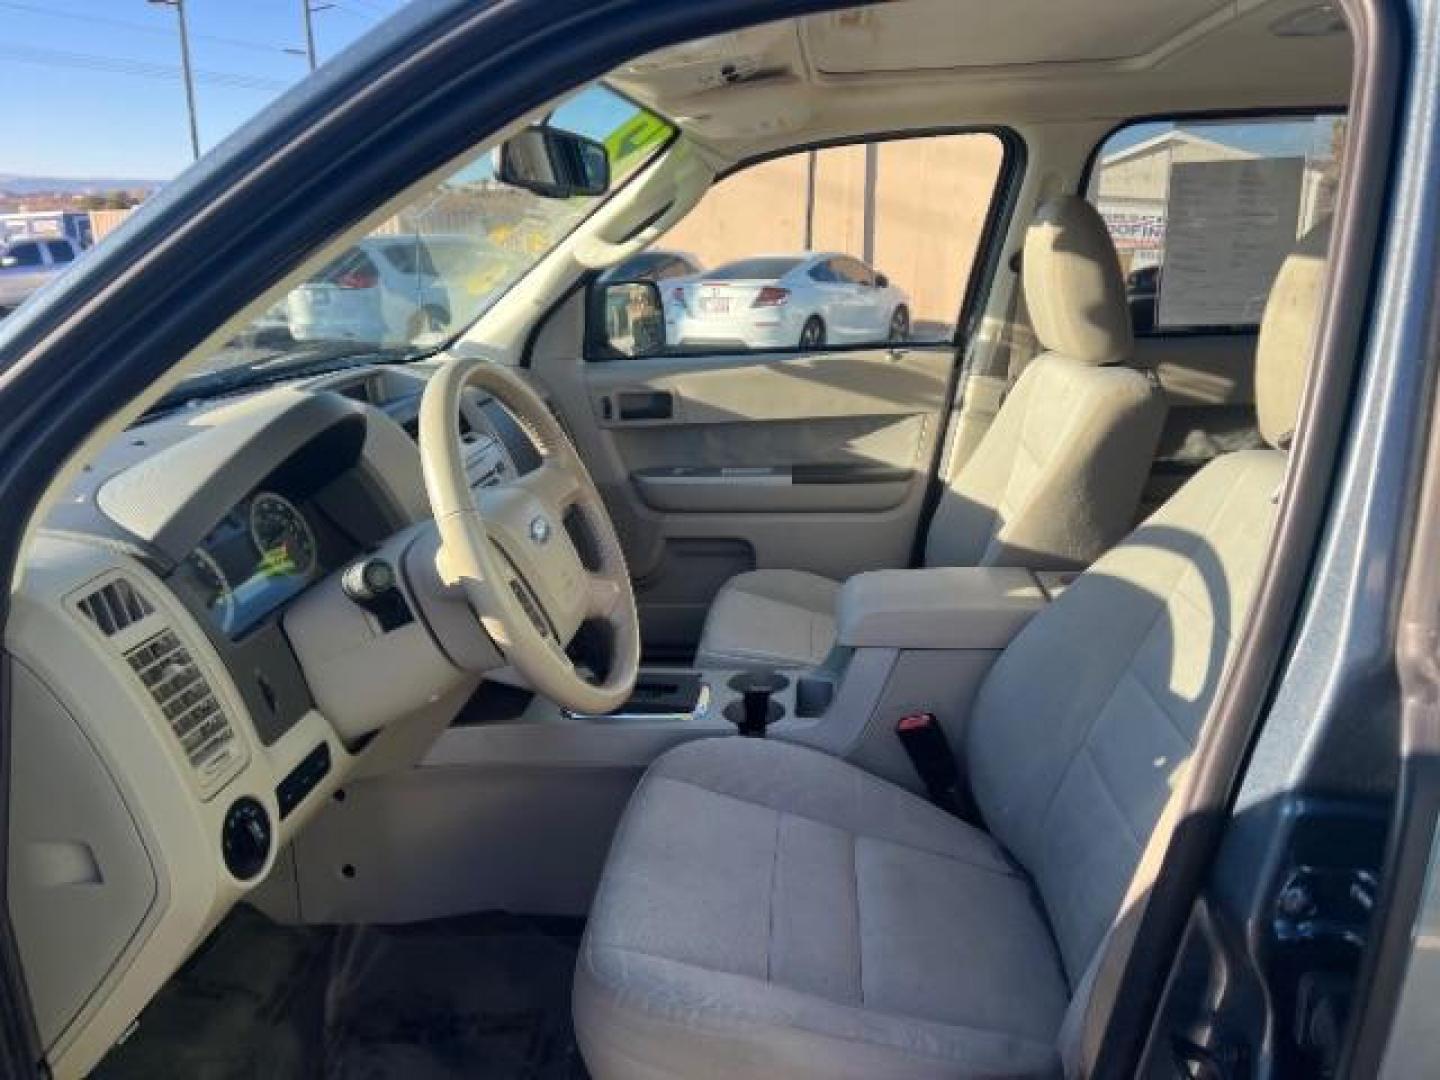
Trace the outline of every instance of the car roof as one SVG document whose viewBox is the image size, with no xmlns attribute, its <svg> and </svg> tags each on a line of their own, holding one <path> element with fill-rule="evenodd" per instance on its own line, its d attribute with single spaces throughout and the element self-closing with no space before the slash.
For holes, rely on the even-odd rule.
<svg viewBox="0 0 1440 1080">
<path fill-rule="evenodd" d="M 1342 25 L 1313 34 L 1281 33 L 1274 28 L 1295 15 L 1298 0 L 1247 0 L 1243 3 L 1187 0 L 1136 5 L 1132 0 L 1009 0 L 896 0 L 888 4 L 833 10 L 767 22 L 697 44 L 686 43 L 652 53 L 611 73 L 605 81 L 630 98 L 666 117 L 719 162 L 740 163 L 803 144 L 870 136 L 878 130 L 900 132 L 1002 126 L 1089 118 L 1123 120 L 1139 114 L 1196 113 L 1233 109 L 1238 102 L 1343 107 L 1349 97 L 1353 50 Z M 1244 96 L 1237 98 L 1236 68 L 1246 71 Z"/>
</svg>

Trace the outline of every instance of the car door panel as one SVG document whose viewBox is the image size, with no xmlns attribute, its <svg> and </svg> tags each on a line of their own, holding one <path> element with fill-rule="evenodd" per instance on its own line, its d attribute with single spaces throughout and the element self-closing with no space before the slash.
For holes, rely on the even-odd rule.
<svg viewBox="0 0 1440 1080">
<path fill-rule="evenodd" d="M 682 652 L 694 645 L 713 594 L 730 574 L 757 567 L 797 568 L 840 579 L 862 570 L 906 564 L 923 502 L 955 358 L 948 346 L 755 356 L 662 357 L 583 365 L 583 400 L 556 401 L 562 409 L 584 408 L 568 422 L 591 430 L 590 465 L 622 529 L 642 611 L 642 632 L 652 653 Z"/>
</svg>

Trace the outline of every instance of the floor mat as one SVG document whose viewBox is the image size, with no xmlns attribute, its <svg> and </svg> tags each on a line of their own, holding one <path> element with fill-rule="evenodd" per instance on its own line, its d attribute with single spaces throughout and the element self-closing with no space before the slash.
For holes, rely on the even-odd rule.
<svg viewBox="0 0 1440 1080">
<path fill-rule="evenodd" d="M 237 909 L 146 1009 L 134 1034 L 109 1054 L 94 1075 L 109 1080 L 168 1077 L 202 1080 L 287 1080 L 292 1077 L 361 1080 L 402 1077 L 430 1080 L 466 1077 L 524 1080 L 584 1080 L 586 1075 L 574 1041 L 570 1018 L 570 986 L 581 923 L 491 913 L 395 927 L 285 927 L 243 906 Z"/>
</svg>

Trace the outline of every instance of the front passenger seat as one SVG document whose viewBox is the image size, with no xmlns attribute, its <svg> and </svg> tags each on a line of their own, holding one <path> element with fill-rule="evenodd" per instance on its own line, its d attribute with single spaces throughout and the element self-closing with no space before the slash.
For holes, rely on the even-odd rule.
<svg viewBox="0 0 1440 1080">
<path fill-rule="evenodd" d="M 1035 334 L 1046 351 L 1026 366 L 975 452 L 943 494 L 926 541 L 927 566 L 1018 566 L 1036 569 L 1069 569 L 1086 567 L 1130 529 L 1166 414 L 1162 395 L 1150 377 L 1124 365 L 1134 345 L 1120 264 L 1103 219 L 1086 200 L 1068 195 L 1049 200 L 1039 210 L 1024 242 L 1023 284 Z M 764 569 L 736 575 L 721 589 L 708 614 L 696 660 L 700 667 L 809 666 L 823 662 L 835 641 L 835 606 L 842 583 L 805 571 Z"/>
<path fill-rule="evenodd" d="M 1053 1077 L 1075 1056 L 1090 987 L 1145 855 L 1164 846 L 1162 817 L 1178 773 L 1187 763 L 1245 624 L 1267 550 L 1321 295 L 1328 235 L 1321 228 L 1286 262 L 1275 281 L 1257 346 L 1256 400 L 1260 432 L 1268 447 L 1225 454 L 1205 466 L 1153 516 L 1034 617 L 998 658 L 979 691 L 964 733 L 964 767 L 987 832 L 838 758 L 788 742 L 731 737 L 690 742 L 660 757 L 640 781 L 615 835 L 578 958 L 573 1003 L 577 1038 L 595 1080 L 685 1078 L 857 1080 Z"/>
</svg>

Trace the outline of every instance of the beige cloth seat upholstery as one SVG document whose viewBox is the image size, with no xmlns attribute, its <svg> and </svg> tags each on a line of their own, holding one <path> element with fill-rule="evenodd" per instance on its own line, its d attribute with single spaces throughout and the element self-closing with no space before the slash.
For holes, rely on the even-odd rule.
<svg viewBox="0 0 1440 1080">
<path fill-rule="evenodd" d="M 1205 467 L 1145 524 L 1100 559 L 1019 633 L 989 673 L 973 706 L 961 756 L 988 834 L 943 814 L 921 799 L 820 752 L 771 740 L 716 739 L 691 743 L 660 757 L 643 778 L 618 828 L 578 958 L 574 992 L 575 1031 L 595 1080 L 686 1078 L 939 1078 L 1056 1076 L 1070 1057 L 1090 978 L 1178 773 L 1187 763 L 1247 614 L 1273 522 L 1319 294 L 1326 239 L 1309 237 L 1277 277 L 1258 348 L 1259 422 L 1269 448 L 1224 455 Z"/>
<path fill-rule="evenodd" d="M 1026 235 L 1023 283 L 1035 332 L 1045 351 L 1025 368 L 971 459 L 943 492 L 927 537 L 926 564 L 944 566 L 1020 566 L 1038 569 L 1073 569 L 1088 565 L 1130 529 L 1163 423 L 1165 406 L 1155 381 L 1123 364 L 1134 348 L 1121 268 L 1104 222 L 1088 202 L 1072 195 L 1046 202 Z M 822 661 L 834 644 L 837 582 L 804 571 L 765 569 L 739 575 L 723 587 L 707 617 L 697 661 L 706 667 L 805 666 Z"/>
</svg>

